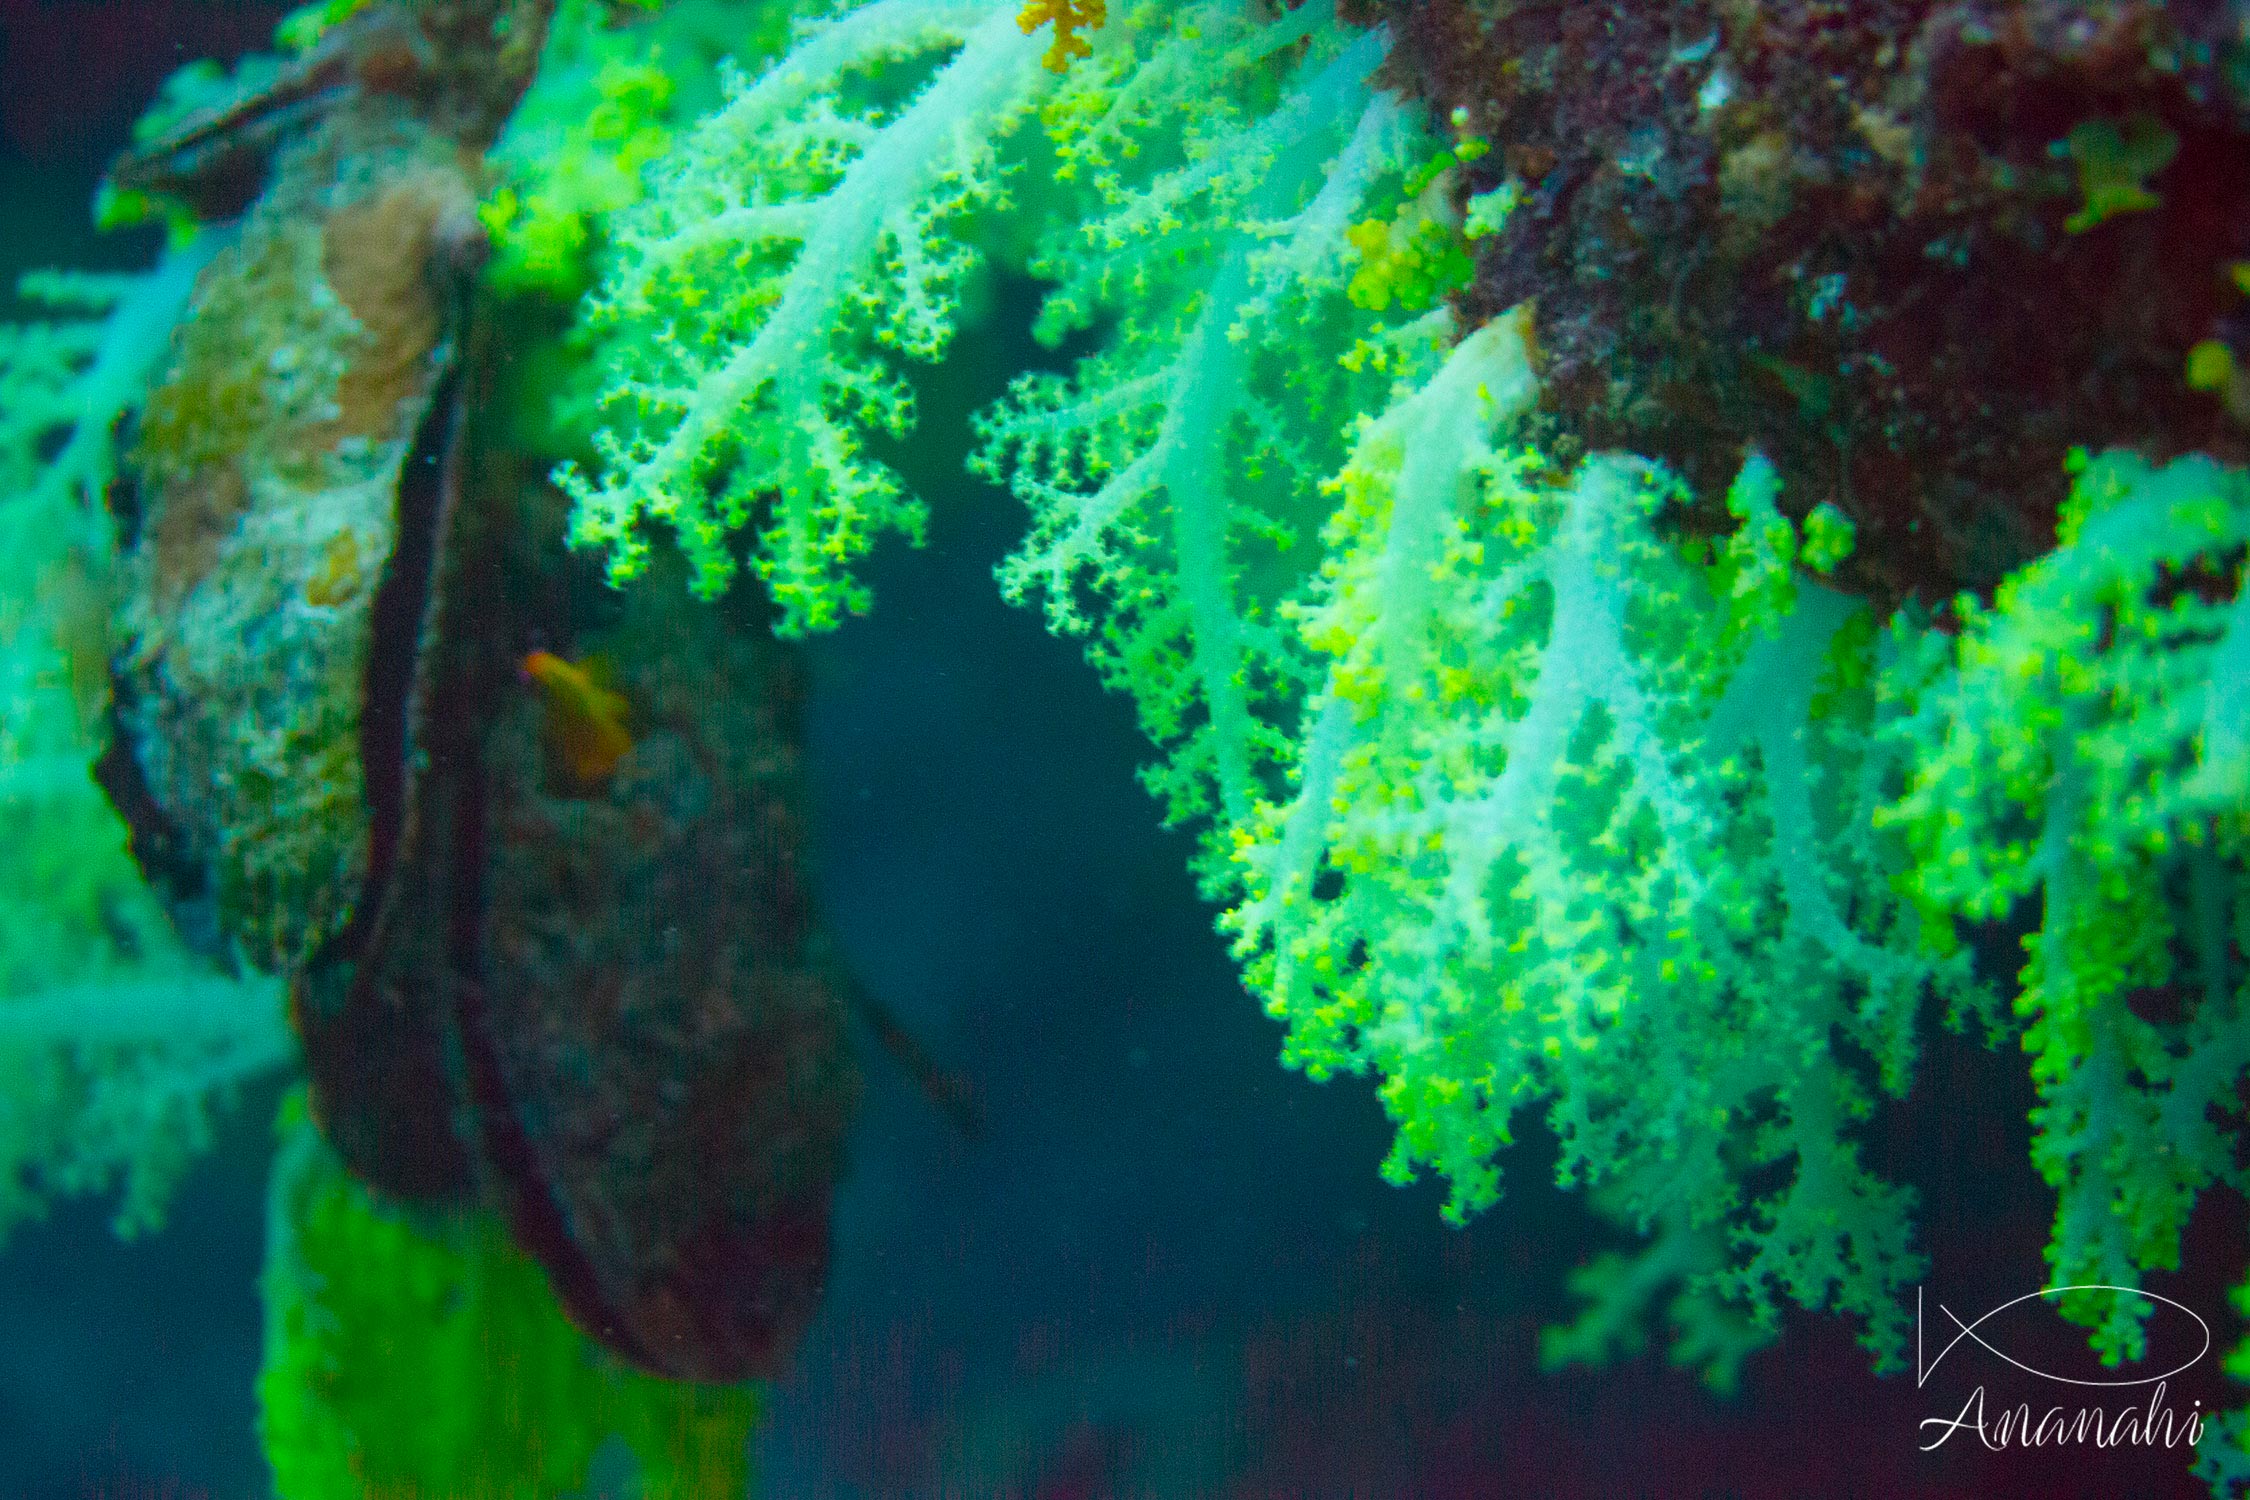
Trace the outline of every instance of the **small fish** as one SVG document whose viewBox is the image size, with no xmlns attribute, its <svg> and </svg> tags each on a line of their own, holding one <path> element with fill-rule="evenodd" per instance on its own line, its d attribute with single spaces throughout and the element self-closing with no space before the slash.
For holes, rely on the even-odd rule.
<svg viewBox="0 0 2250 1500">
<path fill-rule="evenodd" d="M 629 707 L 622 696 L 602 686 L 586 665 L 573 663 L 545 650 L 534 650 L 523 659 L 520 670 L 541 690 L 547 737 L 560 765 L 580 788 L 593 788 L 606 780 L 634 743 L 625 725 Z"/>
</svg>

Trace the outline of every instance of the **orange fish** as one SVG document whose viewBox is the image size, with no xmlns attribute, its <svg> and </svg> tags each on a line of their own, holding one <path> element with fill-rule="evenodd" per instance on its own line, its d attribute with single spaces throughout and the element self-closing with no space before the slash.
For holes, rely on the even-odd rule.
<svg viewBox="0 0 2250 1500">
<path fill-rule="evenodd" d="M 561 765 L 581 788 L 591 788 L 605 781 L 634 743 L 625 726 L 628 708 L 625 698 L 601 685 L 585 665 L 572 663 L 546 650 L 535 650 L 522 659 L 521 670 L 541 690 L 548 741 Z"/>
</svg>

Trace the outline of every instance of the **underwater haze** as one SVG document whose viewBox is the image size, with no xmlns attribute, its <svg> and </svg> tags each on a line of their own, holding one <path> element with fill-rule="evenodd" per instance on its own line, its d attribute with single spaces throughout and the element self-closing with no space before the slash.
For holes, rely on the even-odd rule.
<svg viewBox="0 0 2250 1500">
<path fill-rule="evenodd" d="M 893 1500 L 2127 1500 L 2250 1496 L 2250 589 L 2250 11 L 2156 0 L 1858 4 L 1276 0 L 0 0 L 0 1016 L 0 1497 Z"/>
</svg>

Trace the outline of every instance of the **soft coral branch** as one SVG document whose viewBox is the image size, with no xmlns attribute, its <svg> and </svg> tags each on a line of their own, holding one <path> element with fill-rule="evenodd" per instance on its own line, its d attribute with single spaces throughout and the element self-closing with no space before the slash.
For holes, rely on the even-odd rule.
<svg viewBox="0 0 2250 1500">
<path fill-rule="evenodd" d="M 33 277 L 24 289 L 33 300 L 91 316 L 0 329 L 0 844 L 7 852 L 0 864 L 0 1237 L 51 1195 L 122 1188 L 116 1222 L 127 1231 L 155 1223 L 171 1185 L 209 1138 L 209 1107 L 247 1080 L 287 1064 L 295 1052 L 276 985 L 209 975 L 186 952 L 127 854 L 125 830 L 89 774 L 108 694 L 109 521 L 106 508 L 116 424 L 140 403 L 196 278 L 221 237 L 206 232 L 144 277 Z"/>
<path fill-rule="evenodd" d="M 2060 548 L 2005 581 L 1989 607 L 1963 600 L 1964 627 L 1950 670 L 1897 682 L 1917 775 L 1891 816 L 1905 825 L 1919 852 L 1918 891 L 1933 908 L 1974 918 L 2000 917 L 2026 897 L 2040 902 L 2017 1002 L 2039 1094 L 2032 1159 L 2059 1195 L 2049 1258 L 2059 1284 L 2136 1285 L 2143 1271 L 2176 1265 L 2182 1228 L 2204 1186 L 2243 1180 L 2219 1116 L 2239 1112 L 2237 1092 L 2250 1052 L 2238 952 L 2250 896 L 2244 816 L 2228 737 L 2210 733 L 2210 708 L 2240 693 L 2229 677 L 2242 605 L 2242 550 L 2250 540 L 2250 477 L 2195 455 L 2162 466 L 2122 452 L 2079 458 Z M 2147 1305 L 2143 1298 L 2066 1297 L 2063 1311 L 2094 1326 L 2096 1347 L 2110 1360 L 2138 1357 Z M 2135 1002 L 2170 995 L 2150 1017 Z"/>
<path fill-rule="evenodd" d="M 1041 598 L 1057 629 L 1084 630 L 1083 593 L 1104 600 L 1110 616 L 1094 653 L 1112 684 L 1133 690 L 1150 734 L 1173 752 L 1149 777 L 1175 820 L 1215 811 L 1230 823 L 1246 815 L 1285 745 L 1261 706 L 1301 679 L 1287 640 L 1263 620 L 1261 590 L 1246 576 L 1245 555 L 1290 538 L 1285 516 L 1243 503 L 1244 491 L 1263 488 L 1282 512 L 1309 496 L 1323 452 L 1301 439 L 1306 411 L 1334 398 L 1333 384 L 1288 385 L 1345 244 L 1319 234 L 1372 188 L 1371 142 L 1403 132 L 1397 105 L 1369 83 L 1387 45 L 1381 33 L 1344 34 L 1317 4 L 1277 21 L 1221 4 L 1191 11 L 1195 28 L 1159 29 L 1141 15 L 1147 76 L 1175 82 L 1179 98 L 1149 87 L 1138 124 L 1081 107 L 1076 78 L 1051 113 L 1051 127 L 1082 147 L 1088 132 L 1110 143 L 1148 134 L 1181 158 L 1143 183 L 1103 177 L 1105 211 L 1051 241 L 1037 263 L 1060 282 L 1040 317 L 1043 337 L 1086 322 L 1104 302 L 1123 301 L 1127 323 L 1111 349 L 1085 362 L 1075 378 L 1027 376 L 1004 407 L 979 420 L 984 468 L 1007 473 L 1033 512 L 1032 534 L 999 572 L 1009 599 Z M 1267 112 L 1242 114 L 1243 79 L 1220 66 L 1268 55 L 1249 42 L 1279 27 L 1301 37 L 1311 25 L 1314 43 Z M 1268 226 L 1306 216 L 1285 257 L 1272 256 Z"/>
<path fill-rule="evenodd" d="M 599 477 L 566 468 L 561 481 L 576 501 L 573 540 L 610 548 L 614 576 L 629 577 L 645 564 L 648 544 L 638 528 L 659 517 L 676 529 L 702 592 L 722 590 L 735 568 L 730 534 L 761 522 L 755 565 L 779 608 L 784 633 L 827 628 L 868 600 L 848 569 L 886 528 L 919 536 L 923 512 L 890 472 L 862 451 L 866 432 L 901 433 L 911 420 L 911 401 L 884 351 L 928 361 L 943 351 L 955 312 L 955 287 L 974 255 L 950 234 L 962 213 L 995 190 L 994 144 L 1042 86 L 1037 49 L 1004 5 L 879 0 L 810 34 L 691 134 L 644 204 L 617 221 L 620 257 L 594 315 L 606 341 L 605 427 L 596 435 Z M 850 74 L 933 53 L 948 54 L 929 83 L 894 115 L 845 103 L 842 85 Z"/>
</svg>

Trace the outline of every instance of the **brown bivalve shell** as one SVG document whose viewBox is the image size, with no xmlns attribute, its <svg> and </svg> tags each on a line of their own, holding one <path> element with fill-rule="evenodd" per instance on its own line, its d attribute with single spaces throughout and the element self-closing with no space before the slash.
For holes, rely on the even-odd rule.
<svg viewBox="0 0 2250 1500">
<path fill-rule="evenodd" d="M 446 286 L 446 241 L 475 220 L 470 161 L 387 99 L 337 111 L 277 157 L 270 186 L 201 276 L 163 378 L 145 405 L 132 460 L 136 484 L 119 510 L 126 541 L 122 653 L 116 662 L 116 746 L 106 774 L 151 870 L 169 890 L 185 929 L 225 957 L 288 974 L 347 928 L 404 840 L 416 749 L 418 669 L 444 508 L 457 288 Z"/>
<path fill-rule="evenodd" d="M 813 1316 L 826 1277 L 831 1199 L 860 1082 L 846 1035 L 844 983 L 814 922 L 802 860 L 800 668 L 794 649 L 689 597 L 680 579 L 661 576 L 627 592 L 624 621 L 581 642 L 631 708 L 634 745 L 598 789 L 558 783 L 539 702 L 521 689 L 487 735 L 482 775 L 484 888 L 478 980 L 463 985 L 459 1015 L 475 1128 L 521 1242 L 545 1263 L 574 1317 L 636 1363 L 675 1377 L 715 1380 L 774 1374 Z"/>
</svg>

